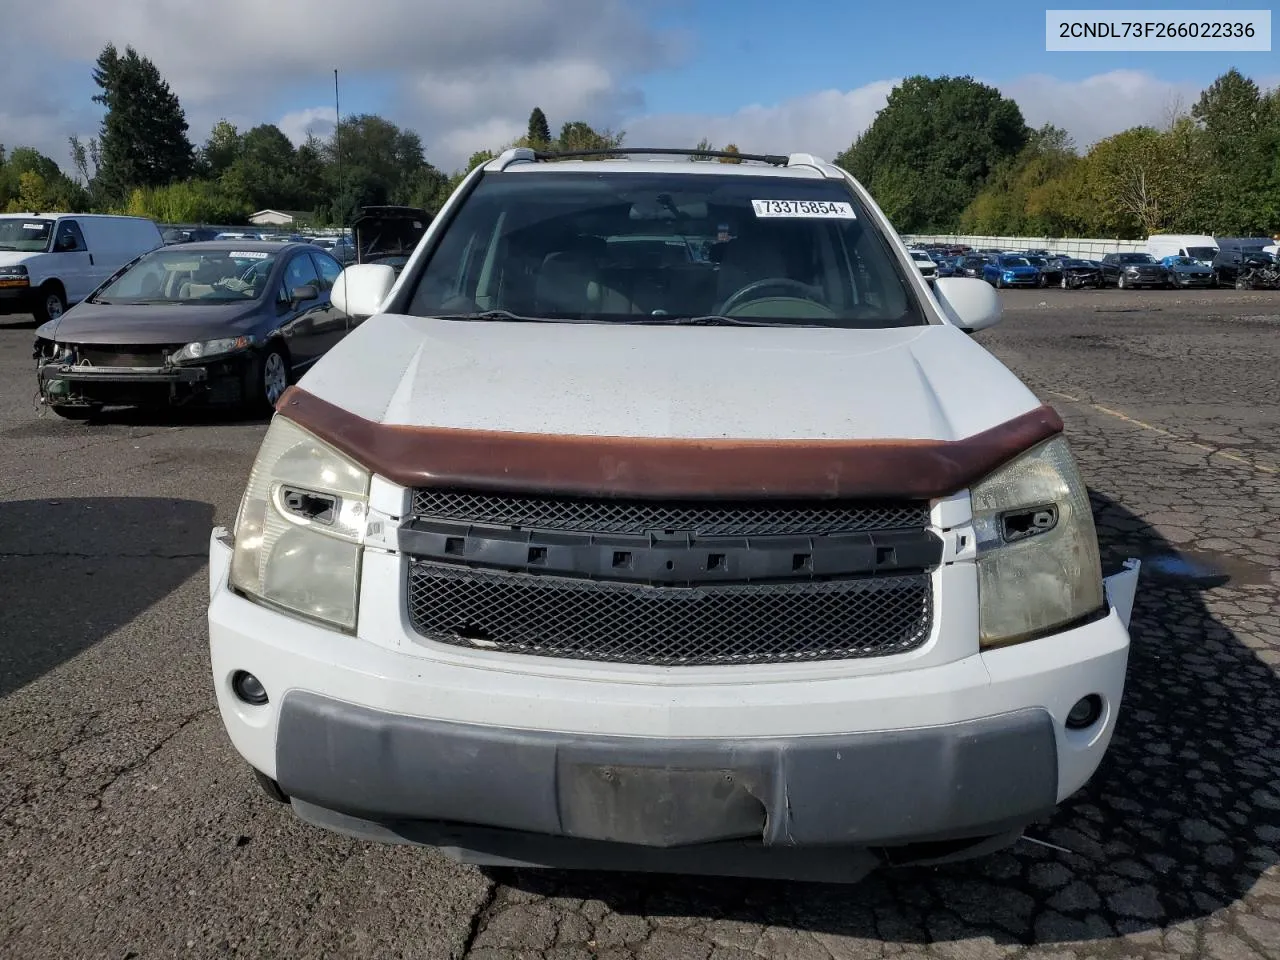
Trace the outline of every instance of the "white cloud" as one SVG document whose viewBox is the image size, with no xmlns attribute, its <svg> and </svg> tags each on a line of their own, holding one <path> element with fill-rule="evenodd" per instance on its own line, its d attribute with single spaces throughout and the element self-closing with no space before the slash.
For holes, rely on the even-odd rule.
<svg viewBox="0 0 1280 960">
<path fill-rule="evenodd" d="M 811 152 L 830 160 L 849 147 L 858 134 L 871 124 L 897 80 L 882 80 L 849 91 L 823 90 L 771 105 L 752 104 L 728 115 L 692 114 L 641 115 L 626 122 L 626 142 L 639 146 L 693 146 L 704 137 L 720 148 L 732 142 L 745 153 L 776 153 Z"/>
<path fill-rule="evenodd" d="M 324 139 L 332 133 L 335 127 L 336 112 L 334 107 L 318 106 L 287 113 L 276 122 L 276 126 L 296 145 L 301 144 L 311 135 Z"/>
<path fill-rule="evenodd" d="M 1050 123 L 1065 129 L 1072 135 L 1078 149 L 1084 150 L 1097 141 L 1136 125 L 1163 126 L 1171 114 L 1188 111 L 1200 96 L 1200 84 L 1163 81 L 1142 71 L 1117 70 L 1076 81 L 1064 81 L 1045 75 L 1031 75 L 998 85 L 1002 92 L 1019 104 L 1028 124 L 1035 127 Z"/>
</svg>

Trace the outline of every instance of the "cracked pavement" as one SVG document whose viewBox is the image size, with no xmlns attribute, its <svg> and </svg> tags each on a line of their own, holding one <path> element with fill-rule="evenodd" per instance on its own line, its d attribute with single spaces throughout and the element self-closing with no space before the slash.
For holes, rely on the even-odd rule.
<svg viewBox="0 0 1280 960">
<path fill-rule="evenodd" d="M 231 520 L 263 426 L 208 416 L 119 416 L 100 426 L 65 422 L 34 409 L 29 327 L 0 323 L 0 955 L 4 957 L 167 957 L 644 958 L 846 960 L 857 958 L 1266 958 L 1280 956 L 1280 328 L 1280 293 L 1006 290 L 1006 321 L 978 338 L 1060 411 L 1090 486 L 1108 568 L 1133 555 L 1146 559 L 1133 618 L 1129 684 L 1112 750 L 1092 782 L 1008 851 L 955 866 L 882 871 L 854 887 L 650 876 L 473 869 L 429 851 L 357 842 L 306 826 L 264 796 L 225 739 L 209 687 L 203 616 L 208 528 Z"/>
</svg>

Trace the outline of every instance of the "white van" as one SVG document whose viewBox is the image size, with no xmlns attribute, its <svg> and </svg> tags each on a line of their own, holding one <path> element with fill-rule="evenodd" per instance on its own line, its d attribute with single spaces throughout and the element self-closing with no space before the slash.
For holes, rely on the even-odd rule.
<svg viewBox="0 0 1280 960">
<path fill-rule="evenodd" d="M 163 243 L 162 235 L 154 220 L 136 217 L 84 214 L 0 214 L 0 314 L 33 313 L 38 323 L 59 317 L 70 306 L 80 302 L 124 264 Z"/>
<path fill-rule="evenodd" d="M 1214 237 L 1206 235 L 1151 235 L 1147 241 L 1147 250 L 1157 261 L 1172 256 L 1188 257 L 1210 267 L 1220 248 Z"/>
</svg>

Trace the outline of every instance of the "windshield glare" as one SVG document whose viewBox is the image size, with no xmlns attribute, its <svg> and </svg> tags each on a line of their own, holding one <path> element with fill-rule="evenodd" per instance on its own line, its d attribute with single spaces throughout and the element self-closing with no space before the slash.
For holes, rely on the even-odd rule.
<svg viewBox="0 0 1280 960">
<path fill-rule="evenodd" d="M 1149 264 L 1158 262 L 1149 254 L 1137 253 L 1131 253 L 1129 254 L 1121 254 L 1118 258 L 1119 262 L 1129 264 Z"/>
<path fill-rule="evenodd" d="M 1000 262 L 1004 267 L 1027 266 L 1032 266 L 1028 259 L 1021 257 L 1003 257 Z"/>
<path fill-rule="evenodd" d="M 224 303 L 256 300 L 261 296 L 277 256 L 277 252 L 222 250 L 181 250 L 163 249 L 148 254 L 94 296 L 94 301 L 148 303 Z"/>
<path fill-rule="evenodd" d="M 46 252 L 49 246 L 53 224 L 53 220 L 41 219 L 19 218 L 0 218 L 0 250 L 28 252 Z"/>
<path fill-rule="evenodd" d="M 867 328 L 924 324 L 924 315 L 887 243 L 851 192 L 839 181 L 769 176 L 599 171 L 583 172 L 520 172 L 485 175 L 446 229 L 421 273 L 411 280 L 408 313 L 423 316 L 455 316 L 500 310 L 521 316 L 593 322 L 670 322 L 708 316 L 728 316 L 760 322 Z"/>
</svg>

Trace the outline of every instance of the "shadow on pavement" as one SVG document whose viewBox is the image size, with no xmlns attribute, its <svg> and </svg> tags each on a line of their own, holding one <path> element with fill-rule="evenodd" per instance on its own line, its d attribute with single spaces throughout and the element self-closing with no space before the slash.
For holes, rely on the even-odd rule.
<svg viewBox="0 0 1280 960">
<path fill-rule="evenodd" d="M 265 425 L 270 419 L 269 415 L 251 412 L 230 406 L 221 406 L 193 404 L 189 406 L 124 407 L 109 407 L 95 414 L 91 419 L 77 423 L 73 421 L 65 421 L 90 430 L 99 426 L 157 427 L 162 426 L 226 426 L 260 424 Z M 49 417 L 53 420 L 63 419 L 49 410 Z"/>
<path fill-rule="evenodd" d="M 135 498 L 61 498 L 0 502 L 0 697 L 11 693 L 97 643 L 177 588 L 207 562 L 207 540 L 214 516 L 214 505 L 190 500 L 139 497 Z"/>
<path fill-rule="evenodd" d="M 1270 667 L 1209 612 L 1200 594 L 1207 583 L 1224 581 L 1147 573 L 1145 564 L 1131 623 L 1132 644 L 1126 693 L 1114 743 L 1092 781 L 1043 822 L 1012 847 L 986 858 L 941 867 L 882 870 L 855 886 L 845 886 L 624 874 L 489 870 L 494 880 L 540 896 L 603 901 L 618 913 L 776 924 L 819 934 L 909 944 L 989 938 L 999 944 L 1020 945 L 1092 941 L 1145 932 L 1144 945 L 1175 954 L 1195 950 L 1196 932 L 1171 926 L 1205 918 L 1249 892 L 1265 871 L 1280 861 L 1280 781 L 1273 774 L 1280 756 L 1280 688 Z M 1106 573 L 1116 572 L 1125 557 L 1177 557 L 1178 550 L 1119 503 L 1093 495 Z"/>
</svg>

